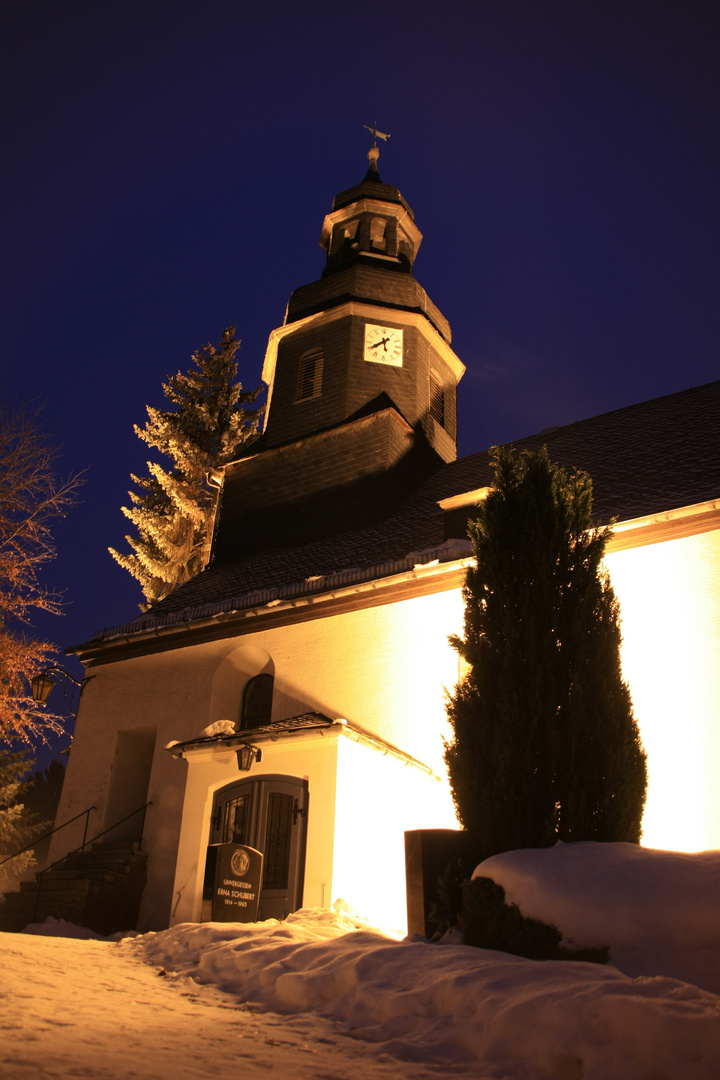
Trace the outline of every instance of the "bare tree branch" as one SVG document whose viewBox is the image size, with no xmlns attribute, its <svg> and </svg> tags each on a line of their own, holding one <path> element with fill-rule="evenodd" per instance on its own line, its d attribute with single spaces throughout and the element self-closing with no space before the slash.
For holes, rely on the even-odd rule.
<svg viewBox="0 0 720 1080">
<path fill-rule="evenodd" d="M 0 738 L 7 740 L 18 736 L 27 740 L 30 734 L 42 734 L 44 730 L 62 730 L 61 719 L 49 713 L 40 713 L 30 695 L 29 680 L 53 658 L 55 651 L 49 643 L 35 640 L 28 631 L 33 610 L 61 613 L 62 594 L 46 586 L 39 577 L 39 569 L 57 555 L 51 527 L 58 518 L 63 518 L 77 500 L 77 492 L 83 481 L 81 474 L 62 480 L 57 475 L 58 450 L 39 424 L 41 408 L 26 406 L 15 410 L 0 409 Z"/>
</svg>

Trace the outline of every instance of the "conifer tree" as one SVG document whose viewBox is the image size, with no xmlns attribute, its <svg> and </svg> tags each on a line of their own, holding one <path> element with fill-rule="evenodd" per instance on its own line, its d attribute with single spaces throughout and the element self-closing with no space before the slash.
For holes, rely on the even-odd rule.
<svg viewBox="0 0 720 1080">
<path fill-rule="evenodd" d="M 122 554 L 110 547 L 111 555 L 140 582 L 149 608 L 203 569 L 209 558 L 217 490 L 208 480 L 211 470 L 236 458 L 244 444 L 256 435 L 262 409 L 248 409 L 260 391 L 243 392 L 238 381 L 235 356 L 240 344 L 231 325 L 216 345 L 206 344 L 192 354 L 194 366 L 187 374 L 175 374 L 163 386 L 164 395 L 174 408 L 164 412 L 147 405 L 148 420 L 144 428 L 134 427 L 137 436 L 172 462 L 169 469 L 155 462 L 148 462 L 149 477 L 131 477 L 139 491 L 129 493 L 133 505 L 121 508 L 137 529 L 138 537 L 125 536 L 134 553 Z"/>
<path fill-rule="evenodd" d="M 495 484 L 470 527 L 477 564 L 468 571 L 465 589 L 464 637 L 451 639 L 469 668 L 447 705 L 455 740 L 446 747 L 446 760 L 458 815 L 464 827 L 473 833 L 483 858 L 507 850 L 581 840 L 639 842 L 647 782 L 646 764 L 628 688 L 621 676 L 619 607 L 601 560 L 612 529 L 592 527 L 592 483 L 586 472 L 568 472 L 549 461 L 547 453 L 519 454 L 503 448 L 494 452 Z"/>
<path fill-rule="evenodd" d="M 65 775 L 65 768 L 59 759 L 55 758 L 42 770 L 37 770 L 26 780 L 23 795 L 23 799 L 26 815 L 33 815 L 33 820 L 45 822 L 54 822 L 60 799 Z"/>
<path fill-rule="evenodd" d="M 23 794 L 27 787 L 24 779 L 31 765 L 31 761 L 26 751 L 12 752 L 0 749 L 0 864 L 0 894 L 14 888 L 23 874 L 35 865 L 35 856 L 32 849 L 8 859 L 15 852 L 29 844 L 42 831 L 37 816 L 26 812 L 23 800 Z"/>
<path fill-rule="evenodd" d="M 23 806 L 23 819 L 27 828 L 33 830 L 33 853 L 38 864 L 43 866 L 47 862 L 51 840 L 49 834 L 54 827 L 65 775 L 65 769 L 59 758 L 54 758 L 44 770 L 37 770 L 25 781 L 21 794 Z M 0 755 L 0 769 L 2 760 Z"/>
</svg>

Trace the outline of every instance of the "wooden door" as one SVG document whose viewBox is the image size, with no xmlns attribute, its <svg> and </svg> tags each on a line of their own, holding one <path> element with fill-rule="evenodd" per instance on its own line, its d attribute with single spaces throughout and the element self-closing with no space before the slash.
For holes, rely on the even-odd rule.
<svg viewBox="0 0 720 1080">
<path fill-rule="evenodd" d="M 209 843 L 240 843 L 248 845 L 264 853 L 263 876 L 258 919 L 281 918 L 302 906 L 308 795 L 308 782 L 293 776 L 269 775 L 234 782 L 215 793 Z"/>
</svg>

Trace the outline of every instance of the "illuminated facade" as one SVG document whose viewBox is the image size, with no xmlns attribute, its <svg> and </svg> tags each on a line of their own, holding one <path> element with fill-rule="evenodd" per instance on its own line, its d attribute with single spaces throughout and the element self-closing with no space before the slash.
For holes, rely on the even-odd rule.
<svg viewBox="0 0 720 1080">
<path fill-rule="evenodd" d="M 471 553 L 466 520 L 492 480 L 487 451 L 456 461 L 456 392 L 464 367 L 451 348 L 450 326 L 414 278 L 413 265 L 421 237 L 410 208 L 397 189 L 381 182 L 374 150 L 364 182 L 337 197 L 322 229 L 327 265 L 320 280 L 293 292 L 284 324 L 270 335 L 263 376 L 270 389 L 264 434 L 225 473 L 210 567 L 146 614 L 75 649 L 93 677 L 85 687 L 58 821 L 95 805 L 98 827 L 108 826 L 150 800 L 142 844 L 150 855 L 140 925 L 145 930 L 203 918 L 203 880 L 208 844 L 235 839 L 263 850 L 267 864 L 259 916 L 281 916 L 299 906 L 329 906 L 340 899 L 373 918 L 403 926 L 405 915 L 403 830 L 455 824 L 443 764 L 444 694 L 458 679 L 458 660 L 447 639 L 462 628 L 462 583 Z M 720 811 L 715 782 L 720 760 L 720 382 L 521 440 L 519 447 L 547 446 L 553 460 L 591 472 L 599 519 L 619 519 L 608 560 L 624 619 L 624 664 L 649 754 L 650 783 L 645 842 L 680 849 L 720 846 Z M 78 842 L 68 828 L 56 838 L 53 859 Z M 249 771 L 239 771 L 239 752 L 248 744 L 258 751 Z M 132 840 L 139 821 L 131 818 L 121 829 Z"/>
</svg>

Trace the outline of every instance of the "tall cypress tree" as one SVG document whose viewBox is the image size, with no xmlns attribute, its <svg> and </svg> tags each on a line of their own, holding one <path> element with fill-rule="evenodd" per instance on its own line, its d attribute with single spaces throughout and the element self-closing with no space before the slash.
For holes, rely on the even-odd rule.
<svg viewBox="0 0 720 1080">
<path fill-rule="evenodd" d="M 236 458 L 244 444 L 256 435 L 262 410 L 248 408 L 260 391 L 243 392 L 238 381 L 235 356 L 240 344 L 231 325 L 216 345 L 207 344 L 192 354 L 195 369 L 169 377 L 162 391 L 174 408 L 166 412 L 147 406 L 148 420 L 144 428 L 134 427 L 137 436 L 172 462 L 169 470 L 156 462 L 148 462 L 149 477 L 131 477 L 139 491 L 129 493 L 133 505 L 121 508 L 138 530 L 138 537 L 125 536 L 134 553 L 122 554 L 110 547 L 111 555 L 141 583 L 148 608 L 203 569 L 209 558 L 217 491 L 209 482 L 209 471 Z"/>
<path fill-rule="evenodd" d="M 446 760 L 458 815 L 464 827 L 474 834 L 483 857 L 516 848 L 548 846 L 559 840 L 639 841 L 647 783 L 646 764 L 628 688 L 621 675 L 619 608 L 602 561 L 611 528 L 592 528 L 592 483 L 587 473 L 569 472 L 550 462 L 546 451 L 524 455 L 503 448 L 494 452 L 495 484 L 469 529 L 477 558 L 466 579 L 464 636 L 451 640 L 469 666 L 467 674 L 447 703 L 455 740 L 446 747 Z"/>
</svg>

